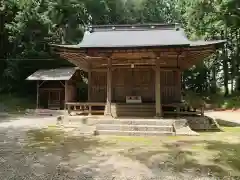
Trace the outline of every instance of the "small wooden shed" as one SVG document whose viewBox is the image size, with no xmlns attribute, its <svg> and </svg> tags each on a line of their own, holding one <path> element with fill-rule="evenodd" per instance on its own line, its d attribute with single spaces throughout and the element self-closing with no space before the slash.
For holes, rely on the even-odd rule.
<svg viewBox="0 0 240 180">
<path fill-rule="evenodd" d="M 81 78 L 80 74 L 80 70 L 76 67 L 69 67 L 67 68 L 50 69 L 44 70 L 39 70 L 34 73 L 27 78 L 27 80 L 37 81 L 37 92 L 36 103 L 37 109 L 64 109 L 65 102 L 74 101 L 76 101 L 77 97 L 77 86 L 76 84 L 80 77 Z"/>
</svg>

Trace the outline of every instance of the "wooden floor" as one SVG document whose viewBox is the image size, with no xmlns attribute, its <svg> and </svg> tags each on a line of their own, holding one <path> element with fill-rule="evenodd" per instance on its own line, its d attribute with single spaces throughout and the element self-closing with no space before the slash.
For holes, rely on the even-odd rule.
<svg viewBox="0 0 240 180">
<path fill-rule="evenodd" d="M 111 106 L 111 112 L 113 117 L 154 117 L 156 111 L 155 107 L 155 103 L 144 103 L 138 104 L 118 103 L 112 103 Z M 94 102 L 88 102 L 84 103 L 76 102 L 67 102 L 65 106 L 69 113 L 70 114 L 73 112 L 80 114 L 90 115 L 94 114 L 99 115 L 104 115 L 104 114 L 106 103 Z M 177 116 L 184 115 L 204 115 L 204 112 L 203 108 L 191 110 L 191 108 L 187 108 L 181 103 L 173 103 L 171 104 L 163 104 L 162 106 L 163 114 L 164 116 L 169 115 Z"/>
</svg>

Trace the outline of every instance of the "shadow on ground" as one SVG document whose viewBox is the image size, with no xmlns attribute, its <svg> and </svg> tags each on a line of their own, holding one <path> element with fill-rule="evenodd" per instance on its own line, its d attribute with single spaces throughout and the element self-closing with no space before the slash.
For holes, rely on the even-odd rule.
<svg viewBox="0 0 240 180">
<path fill-rule="evenodd" d="M 240 143 L 227 143 L 219 141 L 210 141 L 206 140 L 192 141 L 186 141 L 180 140 L 172 143 L 163 142 L 162 147 L 156 150 L 151 150 L 147 149 L 143 150 L 139 150 L 139 148 L 132 149 L 124 154 L 131 158 L 147 165 L 151 169 L 160 169 L 158 170 L 166 169 L 170 170 L 174 172 L 191 172 L 198 176 L 204 175 L 210 177 L 220 177 L 218 178 L 229 177 L 239 179 L 240 175 Z"/>
<path fill-rule="evenodd" d="M 102 149 L 113 145 L 113 144 L 101 140 L 96 137 L 92 136 L 87 137 L 81 136 L 72 136 L 66 133 L 60 129 L 47 129 L 41 129 L 29 130 L 27 133 L 27 140 L 26 144 L 24 148 L 27 154 L 37 154 L 38 163 L 34 162 L 31 166 L 35 166 L 36 165 L 42 167 L 41 174 L 41 178 L 47 178 L 47 172 L 50 171 L 51 177 L 57 178 L 76 179 L 93 179 L 103 174 L 102 172 L 98 171 L 99 164 L 106 160 L 107 157 L 102 160 L 97 158 L 101 155 Z M 51 163 L 52 165 L 52 171 L 51 168 Z"/>
<path fill-rule="evenodd" d="M 85 151 L 100 147 L 104 147 L 112 145 L 112 143 L 109 143 L 101 140 L 93 136 L 73 136 L 69 135 L 62 130 L 60 129 L 50 129 L 47 128 L 43 129 L 39 129 L 29 130 L 27 133 L 28 138 L 28 142 L 26 148 L 35 149 L 43 149 L 41 150 L 52 152 L 50 151 L 55 151 L 60 149 L 64 151 L 65 155 L 66 155 L 72 152 L 85 152 Z"/>
</svg>

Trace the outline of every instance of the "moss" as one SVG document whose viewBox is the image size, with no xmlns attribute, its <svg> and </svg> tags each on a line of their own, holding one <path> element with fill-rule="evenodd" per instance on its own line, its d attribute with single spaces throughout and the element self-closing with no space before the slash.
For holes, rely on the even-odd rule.
<svg viewBox="0 0 240 180">
<path fill-rule="evenodd" d="M 235 133 L 239 133 L 240 136 L 240 127 L 222 127 L 223 131 L 226 132 Z"/>
</svg>

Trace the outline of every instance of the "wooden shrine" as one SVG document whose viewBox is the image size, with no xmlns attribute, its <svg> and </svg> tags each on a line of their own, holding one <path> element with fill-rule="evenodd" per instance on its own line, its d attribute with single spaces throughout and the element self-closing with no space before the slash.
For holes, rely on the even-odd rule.
<svg viewBox="0 0 240 180">
<path fill-rule="evenodd" d="M 88 73 L 88 103 L 102 103 L 105 115 L 114 116 L 120 116 L 120 111 L 121 107 L 130 110 L 131 109 L 137 112 L 131 115 L 137 116 L 144 115 L 143 110 L 147 114 L 159 117 L 163 116 L 163 109 L 170 106 L 174 108 L 174 112 L 180 113 L 181 95 L 181 73 L 187 69 L 202 61 L 216 51 L 224 41 L 220 40 L 212 41 L 190 41 L 186 36 L 181 28 L 176 24 L 165 25 L 159 24 L 146 24 L 142 25 L 113 25 L 91 26 L 86 31 L 82 41 L 77 45 L 51 45 L 53 52 L 77 66 Z"/>
</svg>

